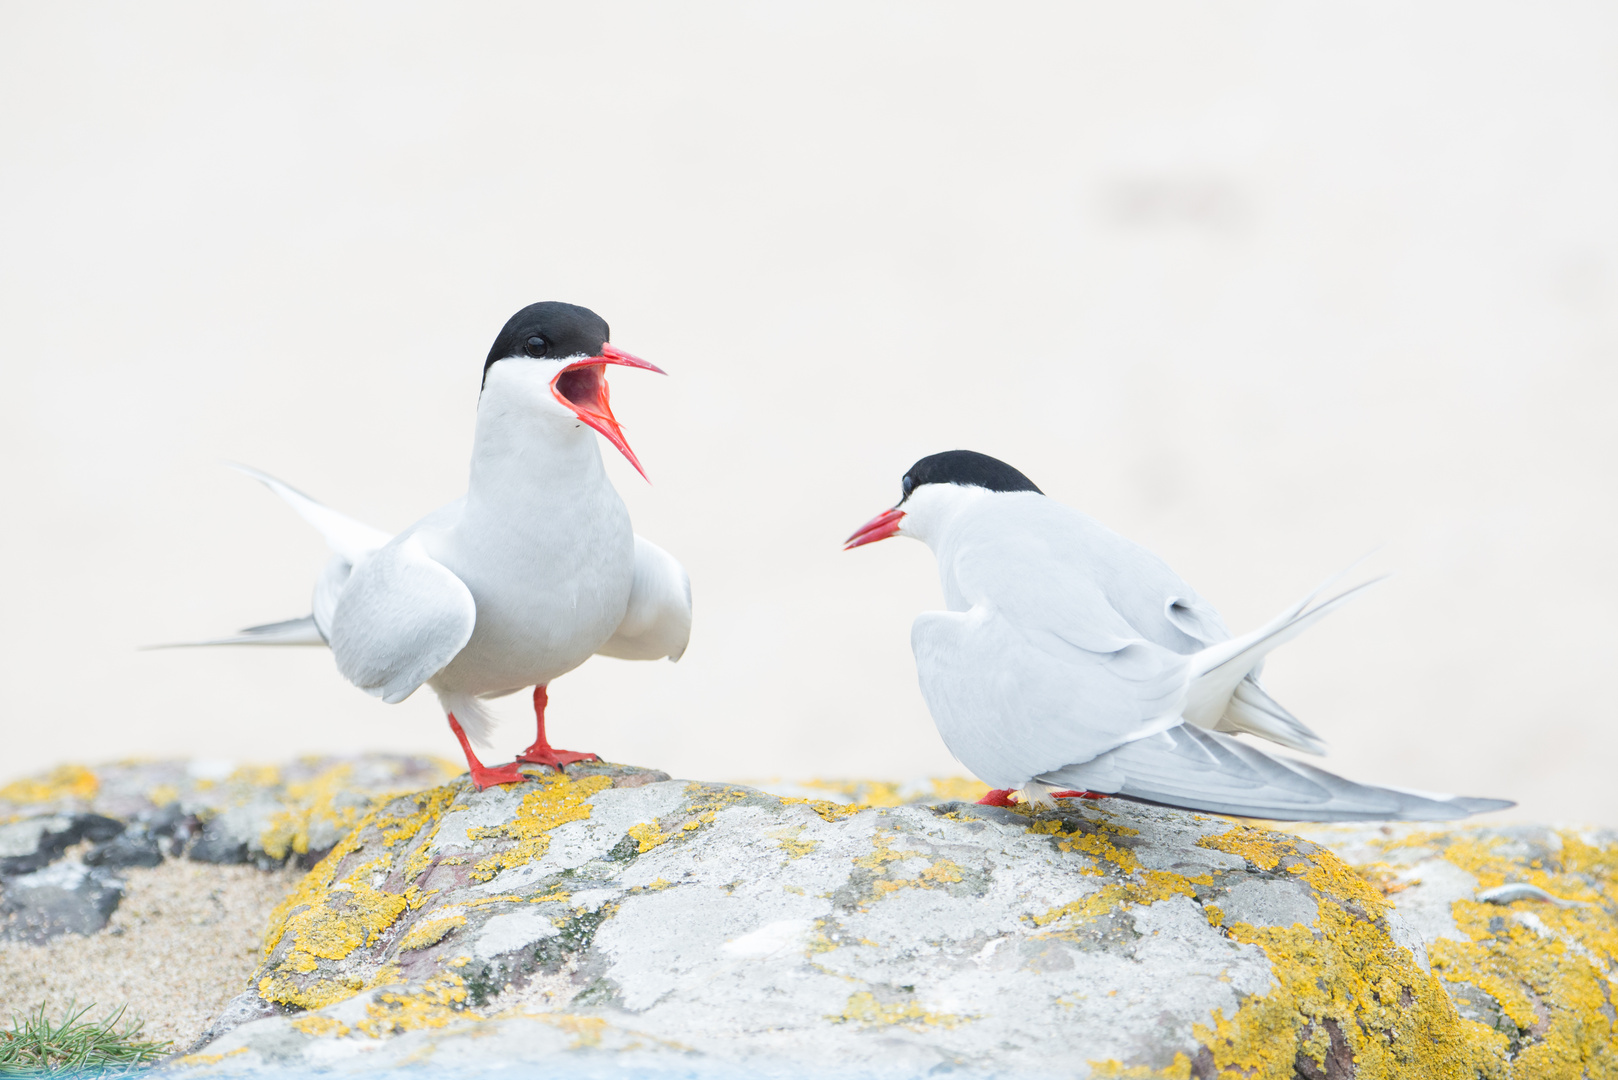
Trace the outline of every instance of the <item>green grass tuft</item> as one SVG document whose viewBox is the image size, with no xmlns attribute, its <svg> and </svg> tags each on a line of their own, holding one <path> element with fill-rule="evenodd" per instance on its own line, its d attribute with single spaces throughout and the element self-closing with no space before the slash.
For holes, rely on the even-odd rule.
<svg viewBox="0 0 1618 1080">
<path fill-rule="evenodd" d="M 94 1005 L 76 1009 L 71 1003 L 61 1020 L 52 1022 L 43 1003 L 34 1012 L 20 1017 L 13 1013 L 10 1029 L 0 1029 L 0 1077 L 39 1077 L 83 1074 L 116 1075 L 157 1060 L 168 1052 L 172 1043 L 139 1040 L 143 1022 L 135 1018 L 124 1019 L 125 1007 L 121 1007 L 99 1020 L 84 1020 Z"/>
</svg>

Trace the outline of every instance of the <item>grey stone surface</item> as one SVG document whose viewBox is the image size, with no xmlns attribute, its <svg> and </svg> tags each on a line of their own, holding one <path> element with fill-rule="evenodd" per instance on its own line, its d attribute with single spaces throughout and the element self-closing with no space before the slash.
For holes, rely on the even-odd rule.
<svg viewBox="0 0 1618 1080">
<path fill-rule="evenodd" d="M 1298 925 L 1313 926 L 1318 918 L 1318 907 L 1309 888 L 1300 882 L 1275 881 L 1250 879 L 1237 881 L 1210 901 L 1221 908 L 1228 919 L 1262 927 Z"/>
<path fill-rule="evenodd" d="M 106 870 L 88 867 L 79 862 L 65 861 L 7 881 L 0 902 L 0 937 L 37 943 L 66 932 L 91 934 L 104 926 L 121 899 L 124 883 Z"/>
<path fill-rule="evenodd" d="M 145 825 L 138 823 L 130 826 L 117 836 L 92 848 L 84 854 L 83 860 L 86 865 L 115 869 L 127 867 L 153 867 L 161 864 L 165 856 L 159 838 L 147 829 Z"/>
<path fill-rule="evenodd" d="M 83 840 L 108 841 L 123 831 L 125 825 L 118 820 L 92 813 L 54 813 L 31 817 L 0 826 L 0 878 L 32 873 L 56 860 L 69 847 Z"/>
<path fill-rule="evenodd" d="M 254 992 L 294 1011 L 247 1022 L 207 1045 L 196 1067 L 231 1072 L 313 1069 L 366 1073 L 423 1061 L 454 1070 L 536 1066 L 588 1073 L 592 1065 L 713 1076 L 735 1069 L 753 1075 L 1089 1074 L 1094 1066 L 1177 1071 L 1200 1052 L 1198 1029 L 1277 988 L 1266 952 L 1223 931 L 1221 921 L 1315 933 L 1323 904 L 1360 921 L 1415 979 L 1417 960 L 1392 942 L 1389 925 L 1298 877 L 1314 847 L 1303 843 L 1285 867 L 1261 866 L 1212 842 L 1233 829 L 1228 820 L 1121 802 L 1073 803 L 1040 815 L 953 802 L 846 810 L 740 787 L 643 779 L 623 766 L 581 766 L 535 785 L 399 799 L 322 863 L 280 927 Z"/>
</svg>

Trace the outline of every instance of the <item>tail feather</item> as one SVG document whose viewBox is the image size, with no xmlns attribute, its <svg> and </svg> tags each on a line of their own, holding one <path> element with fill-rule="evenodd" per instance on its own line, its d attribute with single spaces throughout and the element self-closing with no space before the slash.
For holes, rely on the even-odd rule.
<svg viewBox="0 0 1618 1080">
<path fill-rule="evenodd" d="M 350 564 L 358 564 L 366 556 L 387 544 L 392 538 L 389 534 L 352 519 L 314 500 L 272 476 L 245 465 L 230 463 L 230 467 L 260 481 L 290 505 L 304 520 L 321 534 L 331 551 L 341 556 Z"/>
<path fill-rule="evenodd" d="M 1188 721 L 1200 727 L 1212 728 L 1225 713 L 1237 687 L 1271 651 L 1296 637 L 1313 624 L 1360 592 L 1386 579 L 1376 578 L 1341 593 L 1307 611 L 1303 610 L 1320 589 L 1256 630 L 1203 649 L 1189 657 L 1189 672 L 1191 681 L 1183 714 Z"/>
<path fill-rule="evenodd" d="M 1516 805 L 1507 800 L 1432 795 L 1360 784 L 1304 763 L 1275 758 L 1236 738 L 1186 724 L 1124 745 L 1083 764 L 1067 766 L 1036 777 L 1042 782 L 1189 810 L 1277 820 L 1316 821 L 1384 820 L 1450 820 Z"/>
<path fill-rule="evenodd" d="M 478 697 L 467 693 L 439 691 L 434 688 L 443 709 L 460 723 L 470 742 L 484 749 L 492 749 L 492 733 L 498 724 L 498 718 L 484 706 Z"/>
<path fill-rule="evenodd" d="M 1272 698 L 1250 674 L 1237 684 L 1225 711 L 1213 729 L 1222 732 L 1254 734 L 1300 752 L 1321 755 L 1327 752 L 1327 743 L 1307 726 Z"/>
<path fill-rule="evenodd" d="M 314 618 L 309 616 L 245 628 L 232 636 L 185 642 L 169 643 L 144 647 L 150 649 L 237 645 L 274 646 L 326 646 L 327 642 L 316 625 Z"/>
</svg>

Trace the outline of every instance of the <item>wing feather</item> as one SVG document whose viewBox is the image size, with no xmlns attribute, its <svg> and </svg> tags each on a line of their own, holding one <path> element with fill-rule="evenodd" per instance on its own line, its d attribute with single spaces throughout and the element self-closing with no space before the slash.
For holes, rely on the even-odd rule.
<svg viewBox="0 0 1618 1080">
<path fill-rule="evenodd" d="M 1052 770 L 1037 777 L 1043 782 L 1191 810 L 1279 820 L 1328 821 L 1371 820 L 1449 820 L 1512 806 L 1511 801 L 1425 794 L 1357 783 L 1302 762 L 1276 758 L 1232 737 L 1183 724 L 1146 739 L 1133 741 L 1088 762 Z"/>
<path fill-rule="evenodd" d="M 329 637 L 339 671 L 354 684 L 391 704 L 402 701 L 446 666 L 470 639 L 476 622 L 476 605 L 466 585 L 443 565 L 432 559 L 417 536 L 408 535 L 359 562 L 343 587 L 332 616 Z"/>
<path fill-rule="evenodd" d="M 994 786 L 1017 787 L 1028 777 L 1074 761 L 1087 760 L 1132 740 L 1145 737 L 1179 722 L 1179 703 L 1183 698 L 1185 657 L 1148 641 L 1127 641 L 1110 650 L 1087 649 L 1049 634 L 1027 635 L 995 611 L 978 606 L 967 612 L 926 612 L 915 619 L 911 638 L 922 692 L 946 745 L 971 771 Z"/>
<path fill-rule="evenodd" d="M 596 652 L 600 655 L 630 660 L 680 659 L 688 645 L 692 616 L 692 604 L 689 577 L 683 566 L 664 550 L 635 535 L 635 575 L 625 616 L 614 635 Z"/>
</svg>

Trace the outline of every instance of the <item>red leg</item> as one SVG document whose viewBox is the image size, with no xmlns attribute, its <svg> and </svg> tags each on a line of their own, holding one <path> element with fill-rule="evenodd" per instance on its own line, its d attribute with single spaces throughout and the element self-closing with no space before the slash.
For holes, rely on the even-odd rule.
<svg viewBox="0 0 1618 1080">
<path fill-rule="evenodd" d="M 547 739 L 545 728 L 545 714 L 548 698 L 546 686 L 536 686 L 533 699 L 536 717 L 537 733 L 535 742 L 517 757 L 516 762 L 553 766 L 558 772 L 563 772 L 565 765 L 580 761 L 599 761 L 597 754 L 557 750 L 551 747 Z"/>
<path fill-rule="evenodd" d="M 992 789 L 977 801 L 980 805 L 1007 807 L 1017 805 L 1017 801 L 1012 797 L 1016 789 Z"/>
<path fill-rule="evenodd" d="M 1104 794 L 1100 794 L 1088 791 L 1068 790 L 1050 792 L 1053 798 L 1080 798 L 1094 800 L 1100 800 L 1109 797 Z"/>
<path fill-rule="evenodd" d="M 471 780 L 478 790 L 483 790 L 491 786 L 525 782 L 528 778 L 521 773 L 516 760 L 509 764 L 492 767 L 484 767 L 473 751 L 462 727 L 451 712 L 448 716 L 449 725 L 460 743 L 468 763 Z"/>
</svg>

